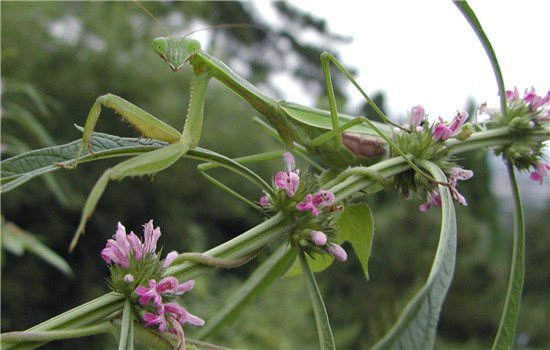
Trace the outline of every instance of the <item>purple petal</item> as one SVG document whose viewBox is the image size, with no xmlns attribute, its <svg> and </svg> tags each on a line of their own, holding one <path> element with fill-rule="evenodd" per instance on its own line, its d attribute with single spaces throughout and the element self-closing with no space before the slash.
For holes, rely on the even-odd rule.
<svg viewBox="0 0 550 350">
<path fill-rule="evenodd" d="M 165 258 L 162 266 L 165 268 L 167 268 L 175 258 L 179 255 L 177 251 L 174 250 L 167 254 L 166 258 Z"/>
<path fill-rule="evenodd" d="M 293 155 L 289 152 L 286 152 L 282 155 L 286 170 L 287 170 L 287 173 L 290 173 L 294 171 L 295 167 L 295 160 Z"/>
<path fill-rule="evenodd" d="M 147 224 L 143 225 L 144 229 L 144 254 L 147 253 L 155 253 L 156 249 L 157 242 L 161 234 L 160 232 L 160 228 L 159 227 L 155 228 L 153 228 L 153 220 L 150 220 Z"/>
</svg>

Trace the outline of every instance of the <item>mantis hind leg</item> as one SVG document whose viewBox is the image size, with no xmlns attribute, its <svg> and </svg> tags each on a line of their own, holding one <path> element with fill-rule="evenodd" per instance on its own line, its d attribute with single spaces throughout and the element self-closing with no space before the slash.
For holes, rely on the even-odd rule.
<svg viewBox="0 0 550 350">
<path fill-rule="evenodd" d="M 173 164 L 180 158 L 188 152 L 189 146 L 184 143 L 176 143 L 127 160 L 105 171 L 96 183 L 87 199 L 82 213 L 80 222 L 72 241 L 69 250 L 73 250 L 84 231 L 85 225 L 87 221 L 92 214 L 108 183 L 114 180 L 121 180 L 127 177 L 148 175 L 156 173 L 165 169 Z"/>
<path fill-rule="evenodd" d="M 330 69 L 329 64 L 332 63 L 346 76 L 367 101 L 374 110 L 384 121 L 393 126 L 408 132 L 411 131 L 398 124 L 391 121 L 378 107 L 346 69 L 333 55 L 327 52 L 323 52 L 321 55 L 321 61 L 326 83 L 329 100 L 329 104 L 333 128 L 332 132 L 340 129 L 335 95 L 330 74 Z M 364 117 L 359 117 L 349 123 L 352 124 L 355 122 L 364 122 L 376 132 L 381 137 L 387 142 L 396 153 L 403 157 L 408 164 L 418 173 L 425 177 L 433 183 L 440 184 L 438 182 L 413 163 L 402 150 L 384 133 L 378 128 L 371 121 Z M 336 139 L 340 145 L 342 142 L 342 136 L 337 134 Z"/>
</svg>

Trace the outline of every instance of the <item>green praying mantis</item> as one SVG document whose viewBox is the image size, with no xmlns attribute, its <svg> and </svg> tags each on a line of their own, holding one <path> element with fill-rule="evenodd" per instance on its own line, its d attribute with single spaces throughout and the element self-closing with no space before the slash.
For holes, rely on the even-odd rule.
<svg viewBox="0 0 550 350">
<path fill-rule="evenodd" d="M 324 51 L 321 55 L 321 64 L 326 83 L 330 111 L 322 110 L 284 101 L 278 101 L 266 95 L 219 60 L 201 49 L 200 43 L 196 39 L 168 35 L 154 39 L 152 45 L 155 52 L 168 64 L 172 71 L 177 72 L 187 65 L 191 66 L 193 73 L 188 111 L 182 133 L 118 95 L 108 94 L 98 97 L 89 113 L 84 126 L 82 142 L 75 161 L 71 167 L 78 165 L 78 158 L 85 147 L 92 153 L 92 134 L 101 112 L 102 107 L 112 109 L 135 128 L 142 136 L 166 142 L 167 146 L 132 158 L 106 170 L 97 181 L 85 203 L 80 222 L 70 248 L 74 248 L 87 222 L 109 182 L 135 176 L 151 175 L 164 170 L 172 165 L 190 150 L 199 144 L 202 130 L 205 98 L 209 81 L 213 78 L 219 81 L 241 97 L 258 111 L 276 131 L 288 149 L 292 149 L 294 142 L 304 146 L 309 153 L 316 154 L 329 165 L 342 168 L 352 165 L 364 165 L 387 156 L 389 150 L 388 143 L 396 153 L 406 156 L 389 140 L 390 124 L 399 128 L 403 128 L 388 119 L 369 97 L 346 69 L 332 54 Z M 373 122 L 364 117 L 351 117 L 338 113 L 330 72 L 330 62 L 334 65 L 348 78 L 374 109 L 388 124 Z"/>
</svg>

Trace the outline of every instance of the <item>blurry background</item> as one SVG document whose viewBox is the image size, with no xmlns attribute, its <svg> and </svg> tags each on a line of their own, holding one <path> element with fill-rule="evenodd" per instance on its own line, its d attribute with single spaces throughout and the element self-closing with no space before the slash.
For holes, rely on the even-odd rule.
<svg viewBox="0 0 550 350">
<path fill-rule="evenodd" d="M 164 35 L 162 27 L 131 2 L 1 2 L 2 133 L 2 157 L 53 144 L 67 143 L 81 136 L 72 124 L 82 125 L 95 98 L 108 92 L 118 94 L 180 130 L 187 107 L 190 71 L 174 74 L 149 47 L 153 37 Z M 103 171 L 121 160 L 117 159 L 80 165 L 75 171 L 56 171 L 53 182 L 40 177 L 2 196 L 2 214 L 6 220 L 33 234 L 66 259 L 76 274 L 72 279 L 30 253 L 19 256 L 2 250 L 2 331 L 22 330 L 109 291 L 104 281 L 109 272 L 98 254 L 120 220 L 130 230 L 141 232 L 141 225 L 151 219 L 162 228 L 161 244 L 172 251 L 200 251 L 213 247 L 261 222 L 262 217 L 214 187 L 197 174 L 193 161 L 182 161 L 153 179 L 136 178 L 110 184 L 73 255 L 65 253 L 78 222 L 85 197 Z M 328 31 L 331 18 L 322 19 L 303 12 L 288 3 L 270 2 L 269 20 L 261 15 L 268 13 L 252 2 L 145 2 L 145 6 L 172 32 L 182 33 L 212 25 L 226 23 L 251 23 L 267 28 L 221 29 L 200 32 L 195 35 L 207 50 L 274 97 L 300 101 L 304 97 L 322 107 L 326 105 L 319 53 L 333 48 L 365 33 Z M 404 202 L 393 193 L 380 193 L 369 198 L 376 226 L 369 282 L 365 281 L 353 255 L 346 264 L 336 264 L 318 276 L 333 325 L 339 349 L 369 348 L 391 326 L 404 305 L 425 280 L 437 244 L 438 211 L 420 214 L 417 209 L 423 198 Z M 491 345 L 502 309 L 507 282 L 511 247 L 511 209 L 504 172 L 495 160 L 479 152 L 464 157 L 463 167 L 473 169 L 476 176 L 459 187 L 471 205 L 458 208 L 458 251 L 456 275 L 440 318 L 438 348 L 486 348 Z M 305 285 L 300 277 L 278 281 L 247 308 L 240 318 L 210 341 L 237 348 L 316 348 L 315 327 Z M 541 186 L 523 179 L 527 220 L 527 275 L 518 334 L 519 347 L 543 348 L 550 346 L 547 328 L 549 321 L 549 207 L 548 185 Z M 225 88 L 213 80 L 208 89 L 202 146 L 230 156 L 241 156 L 282 147 L 258 130 L 249 119 L 258 113 Z M 256 265 L 252 263 L 233 271 L 221 271 L 197 278 L 195 290 L 183 300 L 191 312 L 208 319 Z M 48 345 L 50 349 L 103 348 L 115 346 L 111 337 L 98 336 Z M 97 130 L 133 137 L 132 131 L 111 112 L 104 110 Z M 342 111 L 368 114 L 368 107 L 348 104 L 346 80 L 337 74 L 335 80 Z M 292 97 L 284 87 L 271 84 L 284 72 L 304 86 L 309 95 Z M 224 174 L 225 181 L 252 200 L 261 195 L 241 180 Z M 254 168 L 268 179 L 282 164 L 278 160 Z M 379 92 L 375 100 L 388 111 L 384 94 Z M 299 35 L 306 30 L 316 34 L 305 39 Z M 187 327 L 186 334 L 193 338 L 193 328 Z M 383 39 L 385 32 L 369 33 Z M 249 130 L 244 143 L 241 130 Z M 473 106 L 464 96 L 464 107 Z M 392 67 L 380 67 L 391 75 Z"/>
</svg>

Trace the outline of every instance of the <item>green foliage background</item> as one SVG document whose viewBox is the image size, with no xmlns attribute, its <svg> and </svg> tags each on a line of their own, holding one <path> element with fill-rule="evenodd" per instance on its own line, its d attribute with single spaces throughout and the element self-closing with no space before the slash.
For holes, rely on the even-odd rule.
<svg viewBox="0 0 550 350">
<path fill-rule="evenodd" d="M 55 177 L 68 201 L 60 201 L 40 178 L 2 196 L 2 213 L 6 219 L 33 233 L 68 260 L 77 275 L 71 280 L 30 254 L 20 257 L 2 252 L 2 331 L 24 329 L 106 292 L 106 267 L 98 254 L 120 220 L 128 229 L 140 232 L 142 224 L 152 218 L 162 228 L 165 250 L 200 251 L 214 246 L 259 223 L 263 218 L 199 177 L 192 161 L 182 161 L 153 179 L 136 178 L 110 184 L 87 228 L 87 233 L 73 254 L 66 254 L 68 243 L 77 225 L 84 200 L 101 173 L 121 159 L 81 165 L 76 170 L 55 172 Z M 73 124 L 82 124 L 96 97 L 109 92 L 121 96 L 181 130 L 187 105 L 190 71 L 174 74 L 150 49 L 151 39 L 164 34 L 162 28 L 131 2 L 1 2 L 2 109 L 16 104 L 28 110 L 43 126 L 57 145 L 80 138 Z M 437 241 L 438 214 L 418 212 L 419 199 L 404 202 L 392 193 L 381 193 L 368 198 L 376 224 L 369 283 L 365 280 L 352 255 L 346 264 L 336 264 L 318 276 L 333 325 L 338 347 L 344 349 L 367 348 L 389 328 L 408 299 L 426 278 Z M 485 153 L 465 154 L 464 167 L 473 169 L 476 177 L 460 186 L 470 205 L 459 209 L 458 258 L 454 281 L 440 320 L 438 348 L 487 348 L 492 342 L 502 308 L 508 275 L 511 235 L 509 223 L 500 219 L 499 202 L 488 190 L 492 176 Z M 326 44 L 344 37 L 326 31 L 325 22 L 298 12 L 287 3 L 274 2 L 285 28 L 213 30 L 208 32 L 208 50 L 274 96 L 278 94 L 267 78 L 282 70 L 290 72 L 324 103 L 319 55 L 326 47 L 298 40 L 297 33 L 304 25 L 318 31 Z M 299 278 L 283 279 L 246 309 L 240 318 L 211 341 L 238 348 L 311 348 L 317 336 L 304 282 Z M 527 216 L 527 277 L 518 333 L 534 348 L 550 346 L 548 306 L 550 244 L 548 234 L 549 207 L 547 202 L 543 210 L 532 207 Z M 282 147 L 264 135 L 249 120 L 258 113 L 217 82 L 209 86 L 202 145 L 229 156 L 241 156 Z M 223 23 L 265 24 L 251 2 L 146 2 L 145 6 L 171 30 L 183 31 Z M 254 267 L 254 263 L 233 271 L 222 271 L 198 278 L 195 291 L 185 298 L 191 311 L 206 318 L 222 306 L 224 299 Z M 44 140 L 32 136 L 14 120 L 2 118 L 3 159 L 24 149 L 44 147 Z M 108 337 L 94 337 L 52 344 L 45 348 L 104 347 L 115 346 Z M 111 111 L 105 111 L 97 129 L 120 135 L 134 135 Z M 41 96 L 39 100 L 48 104 L 49 113 L 44 113 L 27 94 L 12 88 L 25 82 L 49 97 Z M 223 173 L 226 182 L 252 199 L 261 195 L 237 178 Z M 255 168 L 267 178 L 282 165 L 274 160 Z M 59 26 L 70 29 L 60 36 L 52 35 Z M 344 80 L 337 77 L 336 85 L 341 87 Z M 193 329 L 185 331 L 192 338 Z"/>
</svg>

